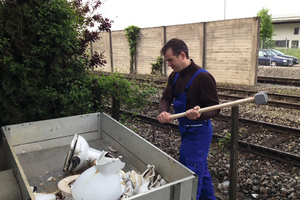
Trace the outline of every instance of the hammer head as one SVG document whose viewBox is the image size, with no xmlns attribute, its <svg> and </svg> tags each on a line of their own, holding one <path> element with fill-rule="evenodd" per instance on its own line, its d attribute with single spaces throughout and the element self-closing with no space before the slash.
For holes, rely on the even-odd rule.
<svg viewBox="0 0 300 200">
<path fill-rule="evenodd" d="M 258 93 L 256 94 L 255 94 L 254 98 L 255 102 L 257 105 L 261 105 L 267 103 L 268 101 L 268 97 L 266 91 L 262 91 Z"/>
</svg>

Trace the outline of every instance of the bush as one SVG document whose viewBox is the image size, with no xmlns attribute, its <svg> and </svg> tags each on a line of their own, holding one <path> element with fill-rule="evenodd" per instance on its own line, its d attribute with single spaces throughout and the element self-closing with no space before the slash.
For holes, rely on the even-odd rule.
<svg viewBox="0 0 300 200">
<path fill-rule="evenodd" d="M 119 121 L 120 116 L 120 112 L 121 106 L 128 111 L 134 112 L 138 112 L 143 109 L 145 105 L 149 104 L 151 97 L 157 94 L 156 88 L 149 86 L 141 86 L 127 79 L 123 75 L 116 73 L 112 73 L 108 76 L 103 75 L 98 79 L 98 84 L 100 88 L 101 94 L 102 105 L 112 105 L 112 117 Z"/>
<path fill-rule="evenodd" d="M 1 114 L 0 125 L 10 124 L 41 120 L 90 112 L 95 107 L 95 103 L 91 96 L 91 92 L 92 80 L 87 76 L 86 71 L 91 68 L 91 60 L 85 55 L 86 44 L 92 40 L 97 39 L 97 34 L 86 31 L 87 26 L 87 22 L 84 17 L 83 9 L 81 5 L 78 1 L 70 2 L 63 0 L 6 0 L 1 1 L 0 12 L 0 77 L 2 84 L 0 90 L 0 110 Z M 98 57 L 93 63 L 102 65 L 101 58 Z M 104 23 L 103 30 L 110 26 Z"/>
<path fill-rule="evenodd" d="M 20 123 L 95 112 L 99 112 L 105 104 L 113 99 L 115 103 L 121 102 L 129 107 L 139 108 L 146 100 L 147 95 L 154 90 L 150 88 L 141 88 L 115 75 L 107 77 L 98 77 L 88 72 L 94 66 L 101 66 L 105 64 L 101 54 L 95 52 L 91 59 L 86 54 L 87 43 L 97 40 L 99 31 L 109 31 L 111 21 L 103 18 L 98 14 L 86 16 L 85 14 L 90 11 L 90 7 L 82 5 L 80 1 L 50 0 L 3 0 L 0 5 L 0 77 L 1 81 L 0 96 L 0 125 Z M 89 32 L 88 27 L 94 26 L 95 21 L 100 23 L 97 31 Z M 95 3 L 91 9 L 95 9 L 101 5 L 101 1 L 91 1 Z"/>
<path fill-rule="evenodd" d="M 157 62 L 155 63 L 150 63 L 152 67 L 151 70 L 152 68 L 151 74 L 157 74 L 162 75 L 163 61 L 163 59 L 160 55 L 157 59 Z"/>
</svg>

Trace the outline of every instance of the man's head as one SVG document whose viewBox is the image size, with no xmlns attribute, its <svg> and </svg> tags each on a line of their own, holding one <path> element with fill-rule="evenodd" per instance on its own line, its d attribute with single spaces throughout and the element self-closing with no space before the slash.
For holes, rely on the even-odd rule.
<svg viewBox="0 0 300 200">
<path fill-rule="evenodd" d="M 190 65 L 191 61 L 190 61 L 188 52 L 188 48 L 184 41 L 179 39 L 173 38 L 166 43 L 162 49 L 161 52 L 163 54 L 164 58 L 168 63 L 168 67 L 169 65 L 175 72 L 179 72 Z"/>
</svg>

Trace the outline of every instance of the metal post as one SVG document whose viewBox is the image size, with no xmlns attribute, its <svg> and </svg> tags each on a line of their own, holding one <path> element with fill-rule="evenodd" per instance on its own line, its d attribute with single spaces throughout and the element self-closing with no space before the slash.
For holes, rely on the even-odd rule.
<svg viewBox="0 0 300 200">
<path fill-rule="evenodd" d="M 270 55 L 270 66 L 272 66 L 272 56 L 271 51 L 269 57 Z"/>
<path fill-rule="evenodd" d="M 232 107 L 231 108 L 231 116 L 232 118 L 231 133 L 230 154 L 230 179 L 229 198 L 231 200 L 236 200 L 237 198 L 237 172 L 238 148 L 238 144 L 239 124 L 239 108 L 238 106 L 234 106 Z"/>
<path fill-rule="evenodd" d="M 90 42 L 90 46 L 91 58 L 93 58 L 93 45 L 91 40 Z M 94 66 L 92 66 L 92 71 L 94 71 Z"/>
<path fill-rule="evenodd" d="M 286 40 L 285 50 L 285 54 L 287 54 L 287 38 L 285 38 Z"/>
<path fill-rule="evenodd" d="M 109 41 L 110 55 L 111 68 L 111 72 L 114 72 L 113 57 L 112 41 L 112 35 L 110 30 L 109 32 Z"/>
<path fill-rule="evenodd" d="M 163 26 L 162 41 L 163 45 L 165 45 L 167 41 L 166 40 L 166 26 Z M 167 73 L 167 64 L 165 60 L 163 60 L 163 70 L 164 76 L 168 77 L 166 76 L 168 76 Z M 162 55 L 161 55 L 162 57 L 164 56 Z"/>
</svg>

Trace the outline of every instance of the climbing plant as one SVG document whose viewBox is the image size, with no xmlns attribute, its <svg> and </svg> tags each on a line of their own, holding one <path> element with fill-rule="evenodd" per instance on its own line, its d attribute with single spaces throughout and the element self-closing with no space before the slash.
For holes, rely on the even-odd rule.
<svg viewBox="0 0 300 200">
<path fill-rule="evenodd" d="M 157 74 L 162 75 L 162 73 L 163 59 L 160 55 L 157 59 L 157 62 L 155 63 L 150 63 L 152 67 L 151 70 L 152 68 L 151 74 Z"/>
<path fill-rule="evenodd" d="M 133 66 L 134 62 L 134 58 L 136 54 L 136 47 L 138 39 L 138 33 L 140 28 L 132 25 L 133 26 L 130 26 L 125 29 L 125 33 L 127 40 L 129 44 L 130 62 L 130 73 L 134 73 L 135 71 Z"/>
</svg>

